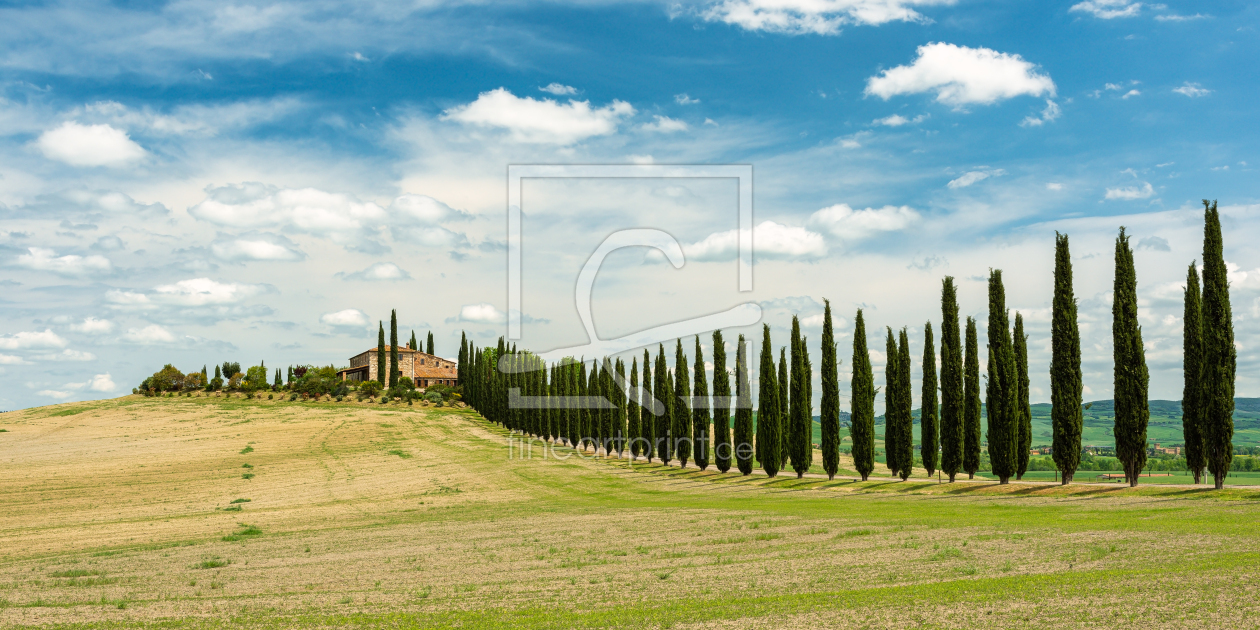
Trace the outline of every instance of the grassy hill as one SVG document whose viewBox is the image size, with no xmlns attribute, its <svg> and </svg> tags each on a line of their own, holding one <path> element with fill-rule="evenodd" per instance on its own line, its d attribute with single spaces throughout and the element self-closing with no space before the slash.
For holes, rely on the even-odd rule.
<svg viewBox="0 0 1260 630">
<path fill-rule="evenodd" d="M 937 484 L 935 479 L 778 479 L 595 458 L 535 443 L 530 449 L 470 411 L 374 404 L 129 396 L 120 399 L 31 409 L 0 415 L 0 628 L 580 628 L 1037 628 L 1254 627 L 1260 613 L 1253 586 L 1260 575 L 1260 490 L 1226 489 L 972 483 Z"/>
</svg>

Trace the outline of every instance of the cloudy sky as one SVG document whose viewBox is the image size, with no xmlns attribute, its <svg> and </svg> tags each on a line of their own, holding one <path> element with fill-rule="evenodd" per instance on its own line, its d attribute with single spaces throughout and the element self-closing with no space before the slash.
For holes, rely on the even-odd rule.
<svg viewBox="0 0 1260 630">
<path fill-rule="evenodd" d="M 988 268 L 1004 269 L 1009 306 L 1028 318 L 1034 401 L 1048 400 L 1049 312 L 1055 230 L 1071 234 L 1084 341 L 1087 400 L 1111 397 L 1110 298 L 1114 236 L 1122 224 L 1133 234 L 1152 398 L 1180 397 L 1181 291 L 1189 263 L 1201 257 L 1201 198 L 1221 200 L 1239 353 L 1239 396 L 1260 396 L 1260 199 L 1257 195 L 1260 7 L 1248 2 L 1089 0 L 1073 4 L 955 0 L 726 0 L 695 2 L 206 2 L 15 3 L 0 12 L 0 410 L 120 395 L 168 361 L 186 371 L 221 362 L 342 365 L 375 342 L 376 323 L 397 307 L 404 336 L 433 331 L 439 355 L 454 356 L 462 330 L 483 345 L 506 333 L 508 164 L 750 164 L 754 171 L 754 290 L 737 291 L 738 187 L 732 180 L 695 178 L 532 179 L 522 183 L 522 344 L 540 351 L 589 343 L 573 296 L 578 271 L 605 236 L 626 228 L 663 229 L 680 243 L 688 261 L 678 270 L 642 247 L 610 255 L 594 284 L 591 308 L 597 334 L 604 340 L 757 301 L 781 346 L 792 313 L 801 314 L 817 365 L 823 299 L 837 310 L 845 400 L 854 311 L 864 307 L 878 381 L 882 383 L 884 326 L 910 328 L 917 379 L 925 321 L 939 328 L 940 277 L 958 278 L 963 312 L 984 322 Z"/>
</svg>

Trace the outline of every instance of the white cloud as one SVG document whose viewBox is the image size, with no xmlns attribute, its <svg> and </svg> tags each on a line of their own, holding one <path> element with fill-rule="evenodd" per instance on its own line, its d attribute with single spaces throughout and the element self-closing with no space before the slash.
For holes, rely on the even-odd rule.
<svg viewBox="0 0 1260 630">
<path fill-rule="evenodd" d="M 537 88 L 541 91 L 549 93 L 557 96 L 572 95 L 577 94 L 578 90 L 574 87 L 554 82 L 545 86 Z"/>
<path fill-rule="evenodd" d="M 18 266 L 33 270 L 46 271 L 67 276 L 77 276 L 93 273 L 106 273 L 112 270 L 112 265 L 107 258 L 97 255 L 84 256 L 72 255 L 57 256 L 54 250 L 36 247 L 30 247 L 27 254 L 20 254 L 15 261 Z"/>
<path fill-rule="evenodd" d="M 352 60 L 366 63 L 372 60 L 361 53 L 357 51 L 352 53 L 351 52 L 350 56 Z"/>
<path fill-rule="evenodd" d="M 174 335 L 164 328 L 158 325 L 154 324 L 139 329 L 135 328 L 129 329 L 124 335 L 124 340 L 133 343 L 144 345 L 150 345 L 167 343 L 171 343 L 175 341 Z"/>
<path fill-rule="evenodd" d="M 23 365 L 30 363 L 18 356 L 0 353 L 0 365 Z"/>
<path fill-rule="evenodd" d="M 921 114 L 913 118 L 907 118 L 897 114 L 874 120 L 871 124 L 893 127 L 902 126 L 908 124 L 917 124 L 928 118 L 928 114 Z"/>
<path fill-rule="evenodd" d="M 936 101 L 958 108 L 968 104 L 988 104 L 1022 95 L 1039 96 L 1055 96 L 1055 85 L 1048 75 L 1037 73 L 1034 65 L 1017 54 L 1002 53 L 986 48 L 971 48 L 945 43 L 930 43 L 917 48 L 918 58 L 910 65 L 898 66 L 868 79 L 865 94 L 878 96 L 886 100 L 896 95 L 936 91 Z"/>
<path fill-rule="evenodd" d="M 628 103 L 617 100 L 602 108 L 592 108 L 589 101 L 570 100 L 566 105 L 549 99 L 536 100 L 531 97 L 520 98 L 503 88 L 481 93 L 476 101 L 444 111 L 443 119 L 456 121 L 470 125 L 506 129 L 514 140 L 520 143 L 569 145 L 593 137 L 613 134 L 622 120 L 634 114 L 636 110 Z"/>
<path fill-rule="evenodd" d="M 347 328 L 363 328 L 369 326 L 369 320 L 366 314 L 360 310 L 351 308 L 335 312 L 327 313 L 321 315 L 320 322 L 329 326 Z"/>
<path fill-rule="evenodd" d="M 1109 200 L 1113 199 L 1128 200 L 1145 199 L 1151 197 L 1154 193 L 1152 185 L 1148 182 L 1144 182 L 1140 188 L 1136 186 L 1115 188 L 1106 188 L 1105 199 Z"/>
<path fill-rule="evenodd" d="M 926 22 L 930 20 L 911 8 L 916 6 L 953 5 L 955 0 L 721 0 L 710 7 L 702 14 L 705 19 L 739 26 L 747 30 L 799 34 L 835 34 L 844 24 L 878 25 L 893 21 Z"/>
<path fill-rule="evenodd" d="M 222 237 L 213 242 L 210 247 L 212 253 L 219 259 L 230 262 L 249 261 L 297 261 L 305 258 L 305 254 L 290 242 L 282 237 L 264 234 L 237 237 Z"/>
<path fill-rule="evenodd" d="M 914 209 L 907 206 L 885 206 L 881 208 L 868 208 L 860 210 L 854 210 L 847 204 L 842 203 L 818 210 L 809 217 L 808 224 L 813 230 L 844 240 L 852 240 L 861 239 L 884 232 L 900 231 L 919 221 L 920 215 Z"/>
<path fill-rule="evenodd" d="M 1005 174 L 1004 169 L 986 169 L 982 168 L 983 169 L 966 172 L 961 176 L 948 182 L 947 187 L 951 189 L 964 188 L 988 178 L 1000 176 Z"/>
<path fill-rule="evenodd" d="M 96 166 L 119 167 L 143 158 L 148 154 L 142 147 L 130 139 L 127 133 L 108 125 L 82 125 L 73 121 L 66 121 L 59 127 L 46 131 L 37 139 L 36 144 L 45 157 L 75 166 Z"/>
<path fill-rule="evenodd" d="M 94 375 L 86 384 L 87 389 L 98 392 L 110 392 L 116 390 L 118 386 L 113 382 L 110 373 L 108 373 Z"/>
<path fill-rule="evenodd" d="M 481 304 L 464 305 L 455 321 L 460 321 L 473 323 L 496 324 L 505 323 L 507 318 L 506 314 L 493 305 L 488 303 L 479 303 Z"/>
<path fill-rule="evenodd" d="M 60 400 L 63 400 L 70 397 L 72 394 L 71 392 L 52 390 L 42 390 L 37 392 L 37 395 L 49 397 Z"/>
<path fill-rule="evenodd" d="M 0 349 L 11 350 L 31 348 L 64 348 L 68 342 L 50 329 L 41 332 L 29 331 L 20 332 L 10 335 L 0 336 Z"/>
<path fill-rule="evenodd" d="M 471 216 L 466 212 L 452 208 L 448 205 L 427 195 L 411 194 L 405 194 L 395 199 L 389 207 L 393 220 L 397 223 L 435 226 L 448 221 L 466 220 Z"/>
<path fill-rule="evenodd" d="M 1045 185 L 1047 190 L 1057 191 L 1061 191 L 1063 188 L 1063 184 L 1055 182 L 1050 182 Z"/>
<path fill-rule="evenodd" d="M 94 354 L 89 352 L 76 350 L 71 348 L 66 348 L 60 353 L 49 353 L 35 356 L 34 359 L 49 361 L 71 361 L 78 362 L 93 361 L 97 358 Z"/>
<path fill-rule="evenodd" d="M 1161 14 L 1154 17 L 1158 21 L 1165 21 L 1178 22 L 1189 21 L 1208 18 L 1207 15 L 1197 13 L 1193 15 Z"/>
<path fill-rule="evenodd" d="M 152 300 L 179 306 L 199 306 L 233 304 L 263 292 L 266 288 L 261 285 L 237 283 L 221 283 L 205 277 L 179 281 L 175 283 L 155 287 Z"/>
<path fill-rule="evenodd" d="M 668 133 L 688 130 L 688 126 L 686 122 L 665 116 L 655 115 L 655 122 L 642 124 L 642 129 L 649 131 Z"/>
<path fill-rule="evenodd" d="M 685 105 L 696 104 L 700 103 L 700 100 L 692 98 L 686 93 L 682 93 L 680 94 L 676 94 L 674 97 L 675 102 L 681 105 Z"/>
<path fill-rule="evenodd" d="M 237 228 L 283 227 L 325 238 L 348 248 L 366 251 L 380 251 L 379 230 L 386 223 L 388 215 L 385 209 L 374 203 L 360 201 L 349 195 L 327 192 L 313 188 L 284 189 L 253 182 L 246 182 L 241 184 L 207 188 L 207 199 L 189 208 L 188 212 L 195 218 L 218 225 Z"/>
<path fill-rule="evenodd" d="M 393 263 L 387 262 L 378 262 L 361 271 L 342 275 L 343 279 L 350 280 L 381 281 L 392 281 L 410 279 L 410 274 Z"/>
<path fill-rule="evenodd" d="M 822 235 L 800 227 L 783 225 L 772 221 L 765 221 L 754 227 L 752 236 L 754 259 L 816 259 L 827 255 L 827 248 Z M 734 259 L 738 255 L 739 229 L 711 234 L 700 242 L 683 246 L 686 260 L 702 262 Z"/>
<path fill-rule="evenodd" d="M 1136 89 L 1132 89 L 1127 92 L 1121 97 L 1124 101 L 1132 97 L 1138 96 L 1142 95 L 1140 91 Z"/>
<path fill-rule="evenodd" d="M 1192 98 L 1206 96 L 1213 91 L 1211 90 L 1203 88 L 1197 83 L 1186 82 L 1185 84 L 1172 90 L 1175 93 L 1181 94 Z"/>
<path fill-rule="evenodd" d="M 1142 3 L 1125 0 L 1087 0 L 1071 6 L 1070 11 L 1089 13 L 1100 19 L 1110 19 L 1128 17 L 1135 17 L 1139 14 Z"/>
<path fill-rule="evenodd" d="M 1046 106 L 1039 117 L 1035 116 L 1027 116 L 1021 121 L 1020 126 L 1026 127 L 1031 126 L 1041 126 L 1046 123 L 1054 121 L 1061 116 L 1061 110 L 1059 105 L 1052 100 L 1046 99 Z"/>
</svg>

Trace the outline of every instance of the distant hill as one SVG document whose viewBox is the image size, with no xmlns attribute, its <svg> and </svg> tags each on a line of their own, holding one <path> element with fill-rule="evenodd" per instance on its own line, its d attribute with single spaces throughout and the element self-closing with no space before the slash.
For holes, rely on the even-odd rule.
<svg viewBox="0 0 1260 630">
<path fill-rule="evenodd" d="M 1151 400 L 1149 404 L 1151 417 L 1148 427 L 1148 440 L 1165 445 L 1179 444 L 1184 441 L 1181 422 L 1181 401 Z M 1089 402 L 1084 414 L 1083 444 L 1091 446 L 1115 446 L 1112 431 L 1114 424 L 1114 401 L 1109 399 Z M 1235 429 L 1234 444 L 1240 446 L 1260 446 L 1260 398 L 1236 398 L 1234 417 Z M 1050 413 L 1051 407 L 1050 403 L 1031 404 L 1034 445 L 1049 445 L 1052 441 Z M 884 416 L 876 417 L 876 437 L 882 438 Z M 850 418 L 848 412 L 841 412 L 841 422 L 846 434 Z M 817 444 L 820 439 L 819 419 L 815 415 L 814 440 Z M 985 411 L 982 404 L 981 419 L 981 431 L 986 433 Z M 912 413 L 915 425 L 919 424 L 920 410 L 915 408 Z M 917 444 L 919 437 L 919 432 L 916 428 L 914 435 Z"/>
</svg>

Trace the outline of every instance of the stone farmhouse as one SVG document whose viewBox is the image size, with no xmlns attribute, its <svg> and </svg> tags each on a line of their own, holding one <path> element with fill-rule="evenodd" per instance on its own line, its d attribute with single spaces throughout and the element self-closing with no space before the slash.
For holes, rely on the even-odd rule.
<svg viewBox="0 0 1260 630">
<path fill-rule="evenodd" d="M 412 379 L 416 387 L 424 389 L 431 385 L 447 385 L 454 386 L 458 384 L 458 375 L 456 362 L 412 349 L 408 345 L 398 348 L 400 376 Z M 377 380 L 380 368 L 377 364 L 377 348 L 372 348 L 351 358 L 349 368 L 339 371 L 338 375 L 342 380 L 353 381 Z M 388 367 L 391 347 L 386 345 L 384 355 Z"/>
</svg>

